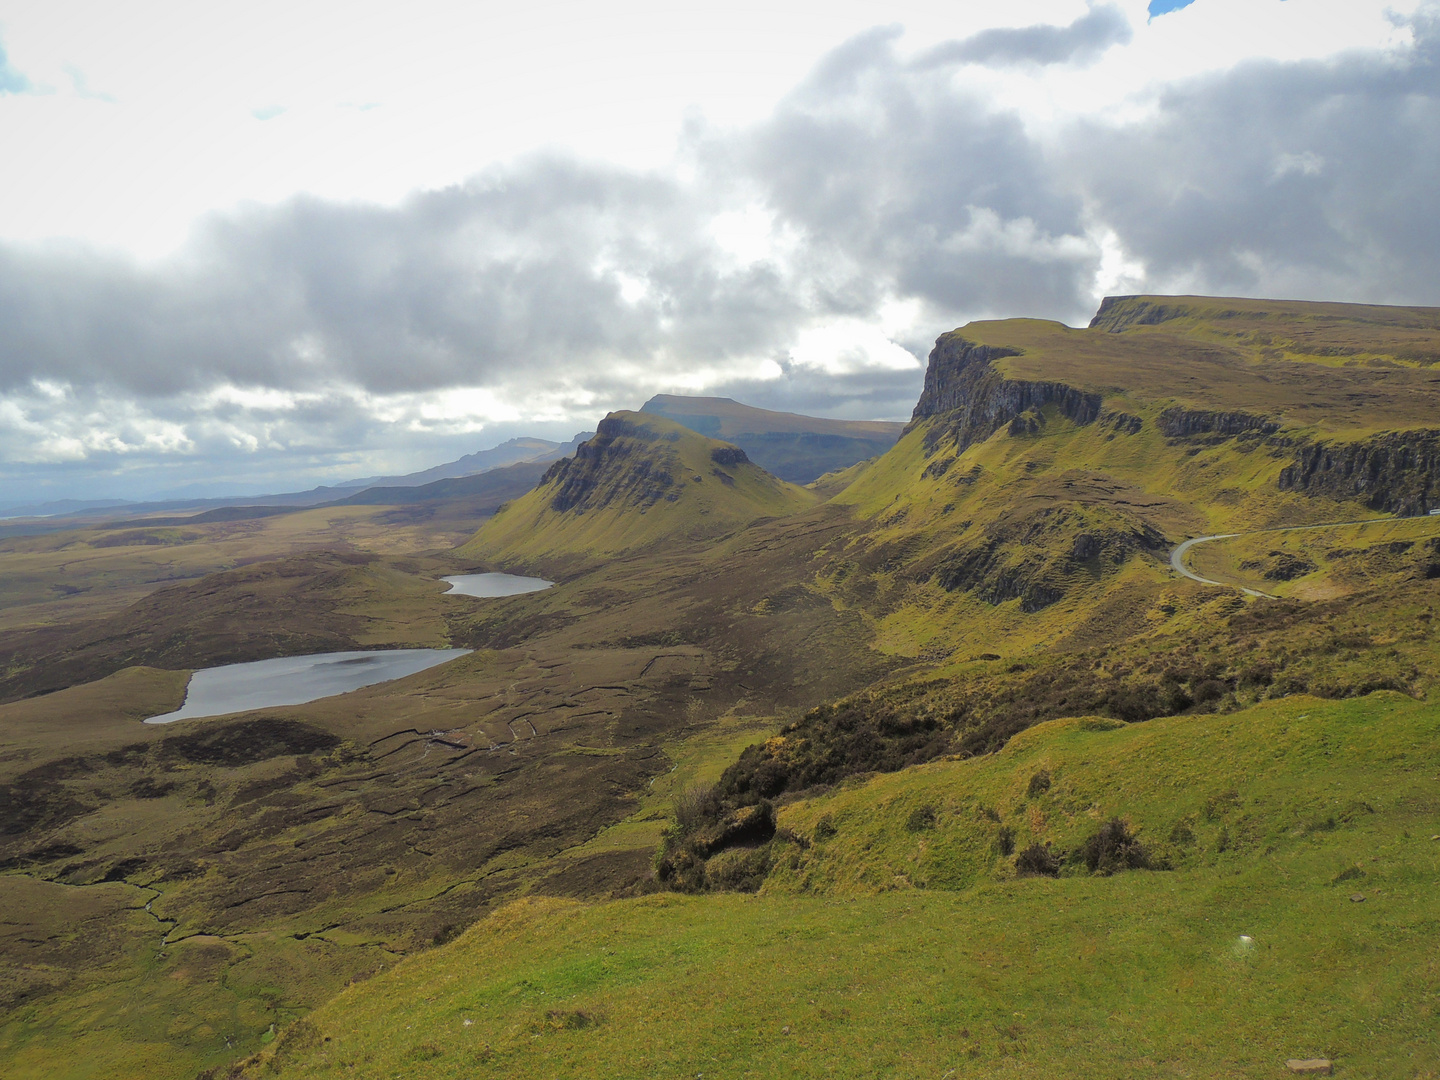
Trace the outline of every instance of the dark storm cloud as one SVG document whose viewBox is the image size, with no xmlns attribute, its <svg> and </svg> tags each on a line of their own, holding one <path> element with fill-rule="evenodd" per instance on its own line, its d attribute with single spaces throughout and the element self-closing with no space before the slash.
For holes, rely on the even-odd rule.
<svg viewBox="0 0 1440 1080">
<path fill-rule="evenodd" d="M 1423 17 L 1413 25 L 1417 43 L 1403 60 L 1358 52 L 1324 62 L 1248 64 L 1223 75 L 1199 79 L 1166 92 L 1153 119 L 1119 129 L 1088 123 L 1073 129 L 1064 158 L 1128 251 L 1143 259 L 1155 284 L 1188 279 L 1207 291 L 1247 293 L 1281 291 L 1297 296 L 1404 303 L 1440 304 L 1440 21 Z"/>
<path fill-rule="evenodd" d="M 1014 115 L 993 112 L 979 98 L 953 89 L 945 73 L 913 71 L 894 54 L 892 32 L 874 32 L 837 51 L 817 73 L 783 103 L 773 119 L 748 136 L 717 147 L 711 157 L 717 172 L 727 157 L 758 184 L 781 220 L 805 234 L 805 277 L 833 310 L 867 314 L 884 295 L 914 296 L 944 314 L 1021 311 L 1073 316 L 1088 304 L 1085 285 L 1095 269 L 1095 253 L 1083 240 L 1080 196 L 1052 168 Z"/>
<path fill-rule="evenodd" d="M 944 44 L 924 54 L 915 64 L 919 68 L 966 63 L 993 66 L 1011 66 L 1024 63 L 1037 64 L 1080 63 L 1092 62 L 1112 46 L 1129 42 L 1133 34 L 1129 22 L 1121 10 L 1112 5 L 1095 7 L 1066 27 L 1044 25 L 1021 28 L 1000 28 L 983 31 L 963 40 Z"/>
<path fill-rule="evenodd" d="M 37 378 L 111 385 L 143 396 L 162 396 L 221 383 L 294 389 L 349 383 L 379 393 L 498 383 L 518 377 L 592 373 L 598 358 L 645 358 L 664 350 L 706 362 L 766 348 L 801 315 L 793 299 L 765 265 L 724 271 L 708 229 L 708 209 L 668 181 L 554 161 L 538 161 L 452 189 L 417 196 L 399 208 L 342 206 L 307 198 L 210 221 L 183 258 L 157 269 L 98 259 L 86 252 L 0 252 L 0 386 L 11 388 Z M 645 285 L 646 291 L 626 301 L 626 284 Z"/>
</svg>

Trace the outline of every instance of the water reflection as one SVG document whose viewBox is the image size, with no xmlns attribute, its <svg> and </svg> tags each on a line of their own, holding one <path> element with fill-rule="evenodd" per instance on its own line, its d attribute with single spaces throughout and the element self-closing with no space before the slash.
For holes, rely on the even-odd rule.
<svg viewBox="0 0 1440 1080">
<path fill-rule="evenodd" d="M 538 591 L 551 587 L 554 583 L 540 578 L 520 576 L 501 573 L 480 573 L 445 577 L 441 579 L 452 586 L 447 595 L 457 594 L 479 597 L 503 597 Z"/>
<path fill-rule="evenodd" d="M 180 710 L 146 719 L 146 723 L 159 724 L 276 706 L 301 704 L 414 674 L 469 653 L 469 649 L 403 649 L 339 652 L 273 659 L 221 666 L 194 672 L 188 684 L 186 700 Z"/>
</svg>

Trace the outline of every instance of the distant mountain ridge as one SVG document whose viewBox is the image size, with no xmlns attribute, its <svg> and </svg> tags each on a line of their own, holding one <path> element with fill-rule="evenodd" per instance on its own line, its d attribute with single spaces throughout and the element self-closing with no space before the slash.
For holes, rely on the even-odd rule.
<svg viewBox="0 0 1440 1080">
<path fill-rule="evenodd" d="M 569 455 L 594 432 L 580 432 L 567 443 L 528 437 L 515 438 L 501 444 L 416 473 L 351 480 L 332 486 L 324 485 L 303 491 L 244 496 L 181 498 L 144 501 L 108 500 L 85 501 L 65 500 L 0 508 L 0 518 L 71 518 L 116 517 L 170 511 L 198 510 L 213 513 L 230 508 L 260 507 L 301 509 L 335 503 L 346 505 L 378 505 L 374 497 L 364 498 L 365 493 L 381 489 L 387 492 L 386 502 L 403 503 L 453 497 L 469 490 L 466 486 L 430 487 L 442 481 L 468 478 L 529 462 L 541 467 L 532 470 L 537 480 L 549 463 Z M 427 493 L 419 498 L 404 497 L 397 489 L 427 488 Z M 511 475 L 496 488 L 511 488 L 519 473 Z M 213 520 L 231 520 L 235 515 L 224 515 Z M 485 484 L 477 486 L 474 491 L 488 490 Z"/>
<path fill-rule="evenodd" d="M 567 443 L 529 437 L 513 438 L 492 448 L 463 456 L 459 459 L 410 474 L 372 477 L 350 481 L 335 486 L 346 488 L 417 487 L 441 480 L 471 476 L 520 462 L 541 461 L 548 462 L 571 454 L 579 444 L 592 436 L 594 432 L 585 432 L 577 435 Z"/>
<path fill-rule="evenodd" d="M 842 469 L 887 452 L 898 440 L 905 427 L 900 422 L 822 418 L 755 408 L 727 398 L 656 395 L 644 404 L 640 412 L 663 416 L 707 437 L 727 441 L 743 449 L 751 461 L 785 481 L 806 485 L 826 473 Z"/>
</svg>

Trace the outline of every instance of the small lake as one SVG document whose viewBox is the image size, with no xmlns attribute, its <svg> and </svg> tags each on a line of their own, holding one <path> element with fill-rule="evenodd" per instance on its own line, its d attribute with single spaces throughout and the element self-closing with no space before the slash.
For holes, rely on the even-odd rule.
<svg viewBox="0 0 1440 1080">
<path fill-rule="evenodd" d="M 185 702 L 180 710 L 146 719 L 145 724 L 160 724 L 277 706 L 298 705 L 414 674 L 470 653 L 469 649 L 398 649 L 325 653 L 234 664 L 196 671 L 189 681 Z"/>
<path fill-rule="evenodd" d="M 540 578 L 520 576 L 501 573 L 480 573 L 445 577 L 441 579 L 452 587 L 445 595 L 464 595 L 478 597 L 504 597 L 539 591 L 551 587 L 554 583 Z"/>
</svg>

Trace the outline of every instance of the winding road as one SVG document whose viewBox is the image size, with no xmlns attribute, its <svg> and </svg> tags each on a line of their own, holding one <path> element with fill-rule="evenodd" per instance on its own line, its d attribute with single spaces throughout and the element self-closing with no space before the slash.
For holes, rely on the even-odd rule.
<svg viewBox="0 0 1440 1080">
<path fill-rule="evenodd" d="M 1198 544 L 1240 536 L 1240 533 L 1202 535 L 1183 542 L 1171 551 L 1170 562 L 1173 569 L 1183 576 L 1200 583 L 1215 586 L 1239 588 L 1243 594 L 1263 598 L 1276 598 L 1269 594 L 1246 587 L 1202 577 L 1188 568 L 1184 560 L 1189 550 Z M 1279 531 L 1284 530 L 1256 530 L 1256 532 Z"/>
<path fill-rule="evenodd" d="M 1199 575 L 1188 568 L 1184 560 L 1192 547 L 1207 542 L 1244 536 L 1328 528 L 1367 524 L 1405 519 L 1393 517 L 1355 520 L 1312 525 L 1292 526 L 1253 530 L 1242 533 L 1215 534 L 1196 537 L 1183 542 L 1173 549 L 1170 556 L 1170 566 L 1180 575 L 1203 584 L 1239 589 L 1243 593 L 1250 596 L 1274 599 L 1272 595 L 1233 583 L 1214 580 Z"/>
</svg>

